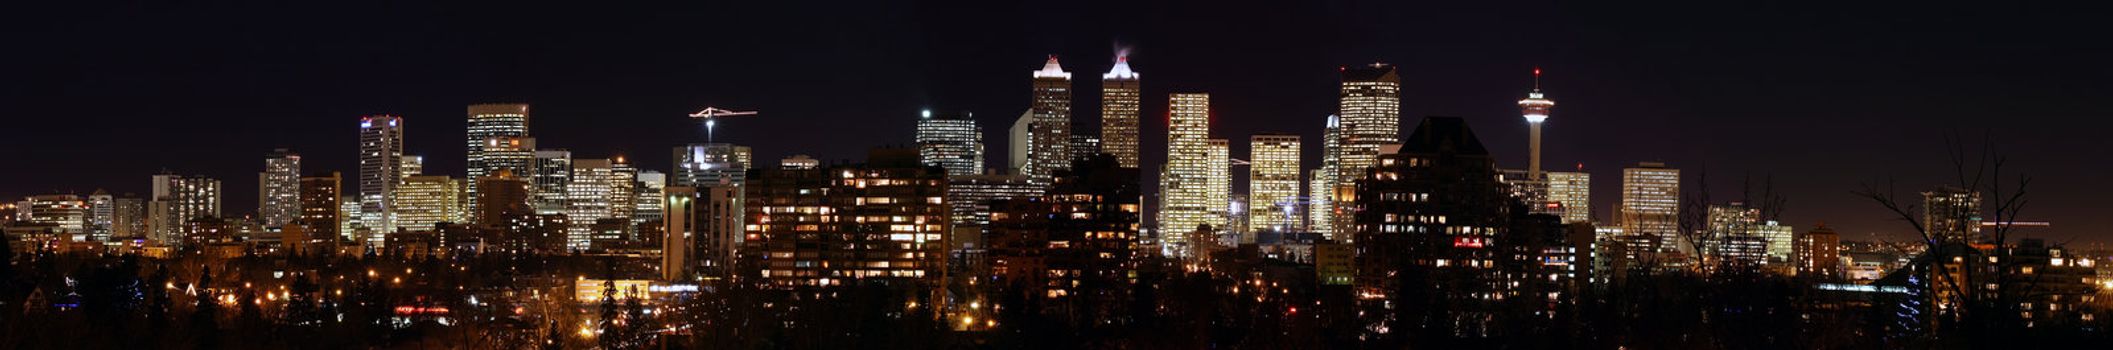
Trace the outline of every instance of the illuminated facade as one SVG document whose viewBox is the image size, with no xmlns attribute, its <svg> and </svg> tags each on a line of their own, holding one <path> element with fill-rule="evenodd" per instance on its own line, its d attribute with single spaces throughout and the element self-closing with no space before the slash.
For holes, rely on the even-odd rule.
<svg viewBox="0 0 2113 350">
<path fill-rule="evenodd" d="M 377 115 L 362 118 L 360 124 L 359 191 L 362 217 L 359 222 L 375 232 L 364 240 L 369 244 L 377 247 L 385 242 L 382 233 L 395 231 L 397 217 L 393 209 L 393 196 L 403 177 L 404 127 L 402 118 L 390 115 Z"/>
<path fill-rule="evenodd" d="M 501 227 L 511 224 L 509 217 L 536 213 L 532 204 L 533 184 L 529 179 L 516 175 L 511 169 L 500 169 L 475 180 L 483 190 L 477 193 L 477 202 L 484 203 L 474 214 L 476 222 Z"/>
<path fill-rule="evenodd" d="M 460 206 L 462 191 L 455 179 L 445 176 L 423 175 L 407 176 L 398 188 L 395 203 L 399 227 L 411 231 L 434 231 L 437 223 L 462 223 L 463 212 Z"/>
<path fill-rule="evenodd" d="M 1138 264 L 1133 257 L 1137 250 L 1141 201 L 1137 169 L 1120 166 L 1118 158 L 1108 156 L 1076 161 L 1072 170 L 1060 172 L 1048 193 L 996 201 L 991 215 L 990 272 L 996 283 L 1027 287 L 1028 297 L 1045 301 L 1046 309 L 1031 311 L 1074 316 L 1097 324 L 1119 319 L 1125 315 Z"/>
<path fill-rule="evenodd" d="M 1335 230 L 1343 230 L 1354 217 L 1347 209 L 1355 200 L 1355 180 L 1364 175 L 1366 169 L 1373 166 L 1382 148 L 1399 143 L 1400 125 L 1400 112 L 1399 79 L 1394 66 L 1379 63 L 1341 68 L 1341 80 L 1338 143 L 1334 149 L 1336 176 L 1335 186 L 1336 190 L 1330 200 L 1336 205 Z"/>
<path fill-rule="evenodd" d="M 153 176 L 152 200 L 148 206 L 150 239 L 160 242 L 173 244 L 181 239 L 183 230 L 192 220 L 203 217 L 219 217 L 221 206 L 221 184 L 219 180 L 195 176 L 161 174 Z"/>
<path fill-rule="evenodd" d="M 1759 224 L 1760 211 L 1741 202 L 1732 202 L 1728 204 L 1711 205 L 1708 209 L 1708 233 L 1703 251 L 1708 258 L 1722 264 L 1741 266 L 1758 266 L 1764 262 L 1767 245 L 1765 238 L 1759 235 L 1757 228 Z"/>
<path fill-rule="evenodd" d="M 662 220 L 667 210 L 666 194 L 667 182 L 667 175 L 660 172 L 648 170 L 637 171 L 635 185 L 636 199 L 634 203 L 633 217 L 640 223 Z"/>
<path fill-rule="evenodd" d="M 1296 197 L 1301 193 L 1300 136 L 1292 134 L 1258 134 L 1251 136 L 1249 186 L 1248 195 L 1250 206 L 1248 223 L 1250 231 L 1273 230 L 1279 232 L 1288 232 L 1296 228 L 1297 218 L 1286 215 L 1298 209 L 1286 207 L 1297 205 Z"/>
<path fill-rule="evenodd" d="M 948 180 L 947 202 L 951 205 L 951 219 L 955 226 L 981 227 L 988 224 L 991 211 L 990 201 L 1029 197 L 1039 195 L 1043 187 L 1032 183 L 1024 175 L 949 175 Z"/>
<path fill-rule="evenodd" d="M 1981 243 L 1982 239 L 1980 232 L 1983 220 L 1982 213 L 1982 198 L 1980 193 L 1951 186 L 1943 186 L 1931 191 L 1923 192 L 1923 226 L 1927 233 L 1927 237 L 1944 242 L 1961 243 Z"/>
<path fill-rule="evenodd" d="M 1063 71 L 1056 57 L 1051 55 L 1043 68 L 1033 72 L 1033 97 L 1030 111 L 1033 117 L 1029 132 L 1028 161 L 1021 172 L 1040 182 L 1048 182 L 1054 170 L 1069 167 L 1071 155 L 1069 144 L 1071 132 L 1071 73 Z"/>
<path fill-rule="evenodd" d="M 1429 117 L 1411 134 L 1399 153 L 1384 155 L 1354 185 L 1357 191 L 1353 223 L 1356 270 L 1354 289 L 1368 326 L 1406 331 L 1422 328 L 1441 331 L 1454 337 L 1486 337 L 1497 330 L 1491 328 L 1491 315 L 1502 308 L 1495 300 L 1515 289 L 1505 279 L 1510 265 L 1508 261 L 1518 255 L 1504 244 L 1513 225 L 1512 196 L 1498 178 L 1494 160 L 1461 118 Z M 1419 313 L 1435 305 L 1445 305 L 1447 314 L 1430 314 L 1443 319 L 1427 321 L 1397 315 Z M 1411 304 L 1398 304 L 1395 297 L 1410 290 L 1426 292 L 1428 296 L 1402 300 Z M 1419 278 L 1402 278 L 1410 273 Z"/>
<path fill-rule="evenodd" d="M 113 217 L 116 213 L 115 198 L 103 190 L 99 189 L 86 198 L 88 209 L 86 221 L 88 237 L 93 241 L 108 241 L 112 234 L 114 223 Z"/>
<path fill-rule="evenodd" d="M 563 150 L 536 150 L 529 178 L 533 186 L 532 202 L 538 214 L 564 214 L 569 209 L 570 195 L 569 188 L 572 184 L 574 167 L 570 152 Z M 572 220 L 576 222 L 583 222 L 579 220 Z"/>
<path fill-rule="evenodd" d="M 1665 164 L 1656 162 L 1641 162 L 1637 166 L 1624 169 L 1623 176 L 1621 205 L 1618 212 L 1620 225 L 1625 235 L 1639 237 L 1654 237 L 1651 241 L 1660 243 L 1648 246 L 1630 246 L 1635 251 L 1665 251 L 1675 249 L 1664 244 L 1677 241 L 1680 198 L 1680 173 L 1678 169 L 1667 168 Z"/>
<path fill-rule="evenodd" d="M 508 152 L 516 148 L 511 144 L 515 140 L 527 138 L 529 134 L 529 105 L 514 103 L 496 103 L 492 104 L 474 104 L 467 107 L 466 141 L 467 151 L 466 169 L 469 186 L 465 188 L 465 197 L 476 198 L 477 189 L 474 180 L 491 173 L 498 169 L 511 169 L 518 174 L 526 174 L 528 170 L 516 161 L 490 161 L 494 157 L 488 148 L 497 147 L 506 147 Z M 508 144 L 495 144 L 492 139 L 508 140 Z M 467 211 L 475 212 L 475 202 L 471 201 Z M 531 143 L 526 149 L 535 149 Z M 501 157 L 509 157 L 514 155 L 502 155 Z"/>
<path fill-rule="evenodd" d="M 482 155 L 481 166 L 484 171 L 479 175 L 474 175 L 467 179 L 464 194 L 467 203 L 464 207 L 466 212 L 471 214 L 469 219 L 476 223 L 491 225 L 499 225 L 504 223 L 496 222 L 475 221 L 482 219 L 473 214 L 481 211 L 481 196 L 477 195 L 478 179 L 503 170 L 515 175 L 526 177 L 533 173 L 536 157 L 536 144 L 534 138 L 506 136 L 497 136 L 485 140 L 485 145 L 480 151 Z"/>
<path fill-rule="evenodd" d="M 1528 167 L 1530 176 L 1537 179 L 1542 176 L 1541 161 L 1541 143 L 1542 125 L 1550 115 L 1551 110 L 1555 106 L 1555 102 L 1545 97 L 1541 90 L 1539 82 L 1541 72 L 1537 67 L 1534 71 L 1534 87 L 1527 97 L 1517 102 L 1522 111 L 1524 117 L 1529 124 L 1530 154 Z"/>
<path fill-rule="evenodd" d="M 340 216 L 341 204 L 341 175 L 332 171 L 328 176 L 304 177 L 300 179 L 299 191 L 300 210 L 299 223 L 305 227 L 304 232 L 310 237 L 338 239 L 342 233 L 344 217 Z"/>
<path fill-rule="evenodd" d="M 1171 96 L 1166 162 L 1160 176 L 1161 201 L 1158 212 L 1158 230 L 1160 239 L 1171 251 L 1180 252 L 1179 248 L 1188 241 L 1186 233 L 1211 222 L 1212 204 L 1210 200 L 1211 151 L 1208 139 L 1210 126 L 1209 95 L 1204 93 L 1176 93 Z"/>
<path fill-rule="evenodd" d="M 759 177 L 747 179 L 746 190 L 744 251 L 751 251 L 759 268 L 757 276 L 777 286 L 820 286 L 868 283 L 915 283 L 936 279 L 943 270 L 949 209 L 945 203 L 945 174 L 920 165 L 913 155 L 884 156 L 877 152 L 868 164 L 830 166 L 817 169 L 772 169 L 755 172 Z"/>
<path fill-rule="evenodd" d="M 676 186 L 703 187 L 724 184 L 739 184 L 743 182 L 747 172 L 751 167 L 752 152 L 749 147 L 723 143 L 710 143 L 706 144 L 692 144 L 675 148 L 673 159 L 674 167 L 669 185 Z"/>
<path fill-rule="evenodd" d="M 1844 273 L 1841 269 L 1841 248 L 1839 235 L 1822 224 L 1810 231 L 1797 236 L 1793 248 L 1793 264 L 1797 274 L 1814 277 L 1822 280 L 1841 277 Z"/>
<path fill-rule="evenodd" d="M 1070 158 L 1076 160 L 1085 159 L 1089 159 L 1100 153 L 1102 140 L 1098 137 L 1089 135 L 1083 135 L 1073 134 L 1068 143 L 1068 148 L 1071 153 Z"/>
<path fill-rule="evenodd" d="M 1322 235 L 1324 238 L 1332 240 L 1347 239 L 1347 234 L 1339 239 L 1335 228 L 1338 223 L 1335 212 L 1338 208 L 1334 203 L 1336 184 L 1340 174 L 1338 170 L 1341 142 L 1341 130 L 1339 117 L 1331 114 L 1326 120 L 1323 137 L 1322 164 L 1309 175 L 1308 207 L 1309 223 L 1309 230 Z"/>
<path fill-rule="evenodd" d="M 926 109 L 918 120 L 915 141 L 918 145 L 920 160 L 924 165 L 943 167 L 951 175 L 975 175 L 984 173 L 984 146 L 982 142 L 982 132 L 970 113 L 953 114 L 949 113 L 936 114 Z"/>
<path fill-rule="evenodd" d="M 1231 181 L 1231 164 L 1229 150 L 1229 141 L 1225 139 L 1206 139 L 1205 203 L 1208 209 L 1207 223 L 1219 234 L 1237 231 L 1227 226 L 1232 222 Z"/>
<path fill-rule="evenodd" d="M 264 171 L 259 174 L 259 198 L 258 219 L 267 227 L 279 227 L 298 219 L 300 210 L 299 202 L 300 168 L 300 156 L 286 149 L 278 149 L 266 156 Z"/>
<path fill-rule="evenodd" d="M 17 203 L 17 222 L 53 225 L 56 229 L 55 233 L 60 235 L 59 239 L 78 241 L 86 239 L 88 233 L 90 212 L 87 202 L 78 195 L 66 194 L 32 195 Z"/>
<path fill-rule="evenodd" d="M 136 239 L 145 238 L 148 233 L 148 222 L 150 218 L 148 214 L 148 202 L 130 194 L 123 197 L 119 197 L 112 200 L 111 233 L 109 237 L 119 239 Z"/>
<path fill-rule="evenodd" d="M 1561 207 L 1562 224 L 1583 223 L 1592 223 L 1592 215 L 1590 203 L 1590 173 L 1581 172 L 1545 172 L 1548 186 L 1548 201 L 1556 203 Z"/>
<path fill-rule="evenodd" d="M 1109 72 L 1103 74 L 1102 90 L 1101 137 L 1101 153 L 1113 154 L 1123 167 L 1135 168 L 1139 167 L 1139 128 L 1141 100 L 1140 75 L 1129 68 L 1126 54 L 1119 54 L 1114 65 Z"/>
<path fill-rule="evenodd" d="M 564 213 L 573 224 L 567 245 L 575 249 L 587 249 L 591 240 L 590 224 L 612 217 L 612 198 L 617 197 L 613 191 L 612 181 L 615 177 L 611 159 L 577 159 L 572 162 L 571 180 L 566 188 L 566 209 Z"/>
</svg>

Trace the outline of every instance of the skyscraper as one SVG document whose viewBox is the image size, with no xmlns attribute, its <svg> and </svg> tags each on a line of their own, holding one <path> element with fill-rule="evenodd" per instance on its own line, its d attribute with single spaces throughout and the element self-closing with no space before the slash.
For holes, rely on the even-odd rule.
<svg viewBox="0 0 2113 350">
<path fill-rule="evenodd" d="M 1547 172 L 1548 196 L 1549 201 L 1559 204 L 1563 224 L 1592 222 L 1592 214 L 1590 204 L 1590 173 L 1581 172 Z"/>
<path fill-rule="evenodd" d="M 529 137 L 529 108 L 527 104 L 510 103 L 470 104 L 467 109 L 467 158 L 466 167 L 469 186 L 465 190 L 465 197 L 476 198 L 476 179 L 486 175 L 499 168 L 513 169 L 517 174 L 526 174 L 526 169 L 510 167 L 519 164 L 494 164 L 488 161 L 491 157 L 487 148 L 497 146 L 512 146 L 496 144 L 491 139 L 513 140 Z M 471 207 L 465 210 L 475 211 L 475 201 L 470 199 Z M 528 149 L 535 149 L 531 144 Z"/>
<path fill-rule="evenodd" d="M 1206 174 L 1206 203 L 1210 209 L 1207 221 L 1219 234 L 1244 230 L 1244 226 L 1237 229 L 1227 226 L 1232 222 L 1231 181 L 1231 167 L 1229 141 L 1225 139 L 1212 138 L 1206 140 L 1206 161 L 1208 162 Z"/>
<path fill-rule="evenodd" d="M 634 208 L 633 216 L 637 222 L 644 223 L 663 219 L 667 210 L 667 177 L 664 173 L 648 170 L 642 170 L 637 173 L 635 190 L 637 199 L 634 203 Z"/>
<path fill-rule="evenodd" d="M 300 156 L 286 149 L 277 149 L 266 157 L 264 171 L 259 174 L 259 205 L 258 214 L 260 222 L 269 227 L 278 227 L 298 219 L 299 214 Z"/>
<path fill-rule="evenodd" d="M 1031 160 L 1030 151 L 1033 147 L 1033 135 L 1031 131 L 1034 125 L 1035 110 L 1029 109 L 1021 114 L 1008 129 L 1008 142 L 1007 170 L 1013 174 L 1028 175 L 1027 167 Z"/>
<path fill-rule="evenodd" d="M 1189 243 L 1185 234 L 1211 222 L 1212 206 L 1210 184 L 1212 148 L 1208 140 L 1210 128 L 1209 94 L 1204 93 L 1178 93 L 1170 95 L 1170 110 L 1167 148 L 1168 156 L 1160 177 L 1161 204 L 1158 213 L 1158 230 L 1161 241 L 1175 252 L 1185 251 L 1182 247 Z"/>
<path fill-rule="evenodd" d="M 1360 299 L 1368 325 L 1404 329 L 1416 324 L 1455 337 L 1483 337 L 1490 333 L 1491 314 L 1505 306 L 1489 296 L 1518 291 L 1517 284 L 1504 283 L 1506 275 L 1527 272 L 1513 267 L 1541 265 L 1539 259 L 1519 259 L 1524 251 L 1503 243 L 1520 241 L 1525 232 L 1517 232 L 1507 187 L 1498 181 L 1494 159 L 1460 118 L 1427 117 L 1397 153 L 1380 156 L 1371 172 L 1356 184 L 1356 204 L 1354 233 L 1356 294 L 1378 296 Z M 1419 321 L 1398 318 L 1402 315 L 1422 315 L 1439 304 L 1445 311 L 1426 314 L 1438 319 Z M 1413 298 L 1398 297 L 1415 290 Z M 1397 309 L 1418 310 L 1405 313 L 1392 311 Z M 1537 275 L 1527 281 L 1543 279 Z"/>
<path fill-rule="evenodd" d="M 306 235 L 313 238 L 328 238 L 334 240 L 341 238 L 344 219 L 340 214 L 341 178 L 339 173 L 331 172 L 328 176 L 304 177 L 300 179 L 299 194 L 298 198 L 300 211 L 299 223 L 305 226 Z"/>
<path fill-rule="evenodd" d="M 744 206 L 746 227 L 743 245 L 760 264 L 760 276 L 769 283 L 780 286 L 823 286 L 877 283 L 904 285 L 934 280 L 944 271 L 948 207 L 944 204 L 945 174 L 920 165 L 913 152 L 875 152 L 867 164 L 831 166 L 817 169 L 763 169 L 744 186 L 747 205 Z"/>
<path fill-rule="evenodd" d="M 509 226 L 514 222 L 508 218 L 516 218 L 522 216 L 535 216 L 535 207 L 531 204 L 533 189 L 532 181 L 524 177 L 516 175 L 511 169 L 497 169 L 493 172 L 477 179 L 478 187 L 485 190 L 479 192 L 476 202 L 483 203 L 475 214 L 477 222 L 495 226 Z"/>
<path fill-rule="evenodd" d="M 479 184 L 478 178 L 495 173 L 500 170 L 506 170 L 518 177 L 529 178 L 533 173 L 536 157 L 536 143 L 534 138 L 510 136 L 497 136 L 486 139 L 482 150 L 482 175 L 475 175 L 465 180 L 464 193 L 466 204 L 464 210 L 471 221 L 476 223 L 495 226 L 505 224 L 501 222 L 482 222 L 476 214 L 481 211 L 480 201 L 483 197 L 476 194 L 475 190 Z"/>
<path fill-rule="evenodd" d="M 1071 134 L 1071 73 L 1063 71 L 1056 57 L 1051 55 L 1042 69 L 1033 72 L 1033 94 L 1031 109 L 1033 120 L 1030 128 L 1029 161 L 1023 173 L 1040 182 L 1047 183 L 1055 170 L 1068 167 L 1070 162 L 1071 154 L 1068 148 Z"/>
<path fill-rule="evenodd" d="M 1140 75 L 1131 70 L 1127 62 L 1127 53 L 1119 53 L 1111 70 L 1103 75 L 1102 94 L 1101 133 L 1101 153 L 1114 155 L 1122 167 L 1139 168 L 1139 127 L 1141 100 Z"/>
<path fill-rule="evenodd" d="M 376 233 L 365 238 L 370 245 L 379 246 L 384 243 L 383 234 L 395 231 L 396 219 L 393 207 L 393 195 L 403 176 L 402 169 L 404 141 L 402 118 L 391 115 L 376 115 L 361 118 L 360 127 L 360 152 L 359 163 L 360 169 L 359 182 L 362 224 Z"/>
<path fill-rule="evenodd" d="M 626 157 L 619 155 L 610 159 L 611 163 L 608 182 L 609 190 L 609 217 L 630 219 L 635 218 L 639 170 L 631 165 Z"/>
<path fill-rule="evenodd" d="M 571 178 L 566 190 L 566 212 L 569 219 L 573 224 L 568 242 L 571 249 L 588 249 L 589 239 L 590 224 L 606 218 L 610 218 L 612 213 L 612 179 L 614 175 L 611 159 L 577 159 L 572 162 Z"/>
<path fill-rule="evenodd" d="M 1680 171 L 1658 162 L 1641 162 L 1637 166 L 1624 169 L 1621 205 L 1619 209 L 1619 224 L 1626 236 L 1641 236 L 1660 242 L 1677 242 L 1680 198 Z M 1665 251 L 1675 247 L 1666 247 L 1662 244 L 1658 247 L 1629 247 L 1633 250 L 1644 251 Z"/>
<path fill-rule="evenodd" d="M 531 201 L 537 213 L 542 215 L 563 214 L 569 209 L 570 196 L 569 187 L 572 183 L 574 167 L 570 152 L 563 150 L 536 150 L 534 162 L 528 178 L 532 185 Z M 575 218 L 572 222 L 586 223 L 592 220 L 583 221 Z"/>
<path fill-rule="evenodd" d="M 142 239 L 147 237 L 149 230 L 148 202 L 143 199 L 129 193 L 113 200 L 113 213 L 111 217 L 111 237 L 117 239 Z"/>
<path fill-rule="evenodd" d="M 167 244 L 174 244 L 182 238 L 183 230 L 194 219 L 220 216 L 221 190 L 221 181 L 200 176 L 190 176 L 167 174 L 153 175 L 152 200 L 148 206 L 150 239 Z"/>
<path fill-rule="evenodd" d="M 1339 223 L 1336 211 L 1340 209 L 1335 203 L 1337 181 L 1340 174 L 1339 156 L 1341 152 L 1341 127 L 1339 115 L 1329 115 L 1324 126 L 1322 162 L 1309 178 L 1309 229 L 1329 240 L 1348 240 L 1348 234 L 1338 238 L 1336 227 Z"/>
<path fill-rule="evenodd" d="M 1840 249 L 1840 236 L 1822 223 L 1812 230 L 1797 237 L 1793 249 L 1793 265 L 1799 275 L 1809 275 L 1818 279 L 1827 279 L 1841 276 Z"/>
<path fill-rule="evenodd" d="M 1273 230 L 1280 232 L 1288 232 L 1294 229 L 1299 218 L 1285 216 L 1298 209 L 1287 207 L 1297 205 L 1296 197 L 1301 193 L 1300 136 L 1293 134 L 1256 134 L 1251 137 L 1249 187 L 1248 195 L 1250 207 L 1248 223 L 1251 231 Z"/>
<path fill-rule="evenodd" d="M 1331 231 L 1344 231 L 1354 218 L 1346 212 L 1355 199 L 1355 179 L 1363 176 L 1367 168 L 1372 167 L 1383 147 L 1399 143 L 1400 102 L 1399 79 L 1395 67 L 1381 63 L 1341 68 L 1340 109 L 1340 140 L 1335 150 L 1337 176 L 1334 184 L 1336 190 L 1331 201 L 1336 205 L 1336 223 Z"/>
<path fill-rule="evenodd" d="M 739 184 L 745 181 L 747 170 L 751 168 L 752 152 L 749 147 L 723 143 L 709 143 L 705 144 L 692 144 L 675 148 L 673 157 L 674 167 L 670 185 L 675 186 L 703 187 L 724 184 Z"/>
<path fill-rule="evenodd" d="M 89 238 L 97 242 L 108 241 L 112 235 L 114 223 L 114 217 L 117 213 L 116 208 L 115 198 L 101 188 L 87 197 L 88 213 L 87 219 Z"/>
<path fill-rule="evenodd" d="M 1929 238 L 1940 242 L 1951 243 L 1979 243 L 1982 239 L 1980 232 L 1982 224 L 1982 195 L 1978 192 L 1952 186 L 1943 186 L 1923 193 L 1923 225 Z"/>
<path fill-rule="evenodd" d="M 397 190 L 394 207 L 397 213 L 399 226 L 405 230 L 430 232 L 436 230 L 435 224 L 446 222 L 458 222 L 463 215 L 460 206 L 462 193 L 455 179 L 446 176 L 428 175 L 407 176 Z"/>
<path fill-rule="evenodd" d="M 935 114 L 929 110 L 925 110 L 918 121 L 915 139 L 919 149 L 919 156 L 924 165 L 943 167 L 951 175 L 975 175 L 984 173 L 984 146 L 982 142 L 982 132 L 970 113 L 947 113 Z"/>
</svg>

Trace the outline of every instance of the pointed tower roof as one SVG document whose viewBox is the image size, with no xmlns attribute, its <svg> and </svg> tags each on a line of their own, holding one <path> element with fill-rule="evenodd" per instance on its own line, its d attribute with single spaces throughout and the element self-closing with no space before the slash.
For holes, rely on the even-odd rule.
<svg viewBox="0 0 2113 350">
<path fill-rule="evenodd" d="M 1050 55 L 1045 65 L 1042 69 L 1033 72 L 1034 78 L 1052 78 L 1071 79 L 1071 73 L 1063 71 L 1056 55 Z"/>
<path fill-rule="evenodd" d="M 1116 62 L 1111 70 L 1103 75 L 1104 80 L 1128 79 L 1132 80 L 1139 79 L 1139 74 L 1131 70 L 1127 62 L 1127 55 L 1117 55 Z"/>
</svg>

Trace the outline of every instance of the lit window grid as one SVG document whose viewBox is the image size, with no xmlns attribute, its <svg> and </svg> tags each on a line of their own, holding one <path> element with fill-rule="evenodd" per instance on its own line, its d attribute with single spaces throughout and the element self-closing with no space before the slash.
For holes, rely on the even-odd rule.
<svg viewBox="0 0 2113 350">
<path fill-rule="evenodd" d="M 259 218 L 266 226 L 276 226 L 283 225 L 298 218 L 299 214 L 300 156 L 291 154 L 276 154 L 266 159 L 265 170 L 260 176 L 260 187 Z"/>
<path fill-rule="evenodd" d="M 395 200 L 396 205 L 397 219 L 401 227 L 413 231 L 430 231 L 435 229 L 434 224 L 442 222 L 458 222 L 462 215 L 460 205 L 461 192 L 454 179 L 444 176 L 410 176 L 398 188 Z"/>
<path fill-rule="evenodd" d="M 1590 174 L 1582 172 L 1548 172 L 1547 176 L 1550 189 L 1549 194 L 1549 200 L 1560 204 L 1563 208 L 1562 219 L 1563 224 L 1591 222 L 1590 193 Z"/>
<path fill-rule="evenodd" d="M 1177 93 L 1170 96 L 1168 155 L 1161 179 L 1161 205 L 1159 213 L 1159 238 L 1170 246 L 1180 246 L 1187 242 L 1187 233 L 1208 222 L 1210 205 L 1208 201 L 1209 151 L 1209 95 L 1202 93 Z"/>
<path fill-rule="evenodd" d="M 394 232 L 395 222 L 390 199 L 403 176 L 402 172 L 404 139 L 402 119 L 396 116 L 380 115 L 367 117 L 362 120 L 361 137 L 361 155 L 359 159 L 360 170 L 358 181 L 363 224 L 380 232 Z M 370 240 L 378 247 L 382 241 L 380 235 L 376 235 Z"/>
<path fill-rule="evenodd" d="M 1259 231 L 1268 229 L 1289 228 L 1294 220 L 1283 215 L 1285 211 L 1280 205 L 1300 194 L 1300 140 L 1297 136 L 1285 135 L 1258 135 L 1252 137 L 1250 161 L 1250 187 L 1249 192 L 1250 202 L 1249 219 L 1250 231 Z"/>
<path fill-rule="evenodd" d="M 1121 167 L 1139 168 L 1139 126 L 1141 93 L 1136 79 L 1104 79 L 1102 98 L 1102 152 L 1114 155 Z"/>
<path fill-rule="evenodd" d="M 915 138 L 919 148 L 920 159 L 926 165 L 943 167 L 951 175 L 975 175 L 984 173 L 982 136 L 973 119 L 961 118 L 926 118 L 919 121 Z"/>
<path fill-rule="evenodd" d="M 1030 111 L 1033 115 L 1030 141 L 1029 161 L 1023 172 L 1036 180 L 1047 183 L 1053 175 L 1055 169 L 1067 168 L 1070 162 L 1071 96 L 1069 75 L 1062 77 L 1042 77 L 1034 80 L 1032 102 Z"/>
<path fill-rule="evenodd" d="M 1210 209 L 1210 214 L 1206 221 L 1213 229 L 1223 232 L 1231 230 L 1228 226 L 1231 221 L 1230 174 L 1231 165 L 1229 151 L 1229 141 L 1224 139 L 1207 139 L 1206 166 L 1206 192 L 1205 203 Z"/>
<path fill-rule="evenodd" d="M 1679 213 L 1679 171 L 1675 169 L 1653 168 L 1629 168 L 1624 170 L 1623 193 L 1621 212 L 1622 218 L 1621 226 L 1631 235 L 1646 234 L 1669 235 L 1675 234 L 1678 230 L 1677 217 Z"/>
</svg>

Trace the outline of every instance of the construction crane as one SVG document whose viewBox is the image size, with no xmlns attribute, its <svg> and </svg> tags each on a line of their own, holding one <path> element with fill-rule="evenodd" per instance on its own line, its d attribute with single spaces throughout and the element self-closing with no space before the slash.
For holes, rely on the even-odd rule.
<svg viewBox="0 0 2113 350">
<path fill-rule="evenodd" d="M 702 119 L 707 127 L 707 137 L 708 143 L 713 142 L 715 125 L 717 119 L 722 117 L 745 116 L 756 115 L 757 111 L 737 111 L 722 109 L 714 107 L 708 107 L 696 113 L 689 114 L 690 118 Z"/>
</svg>

